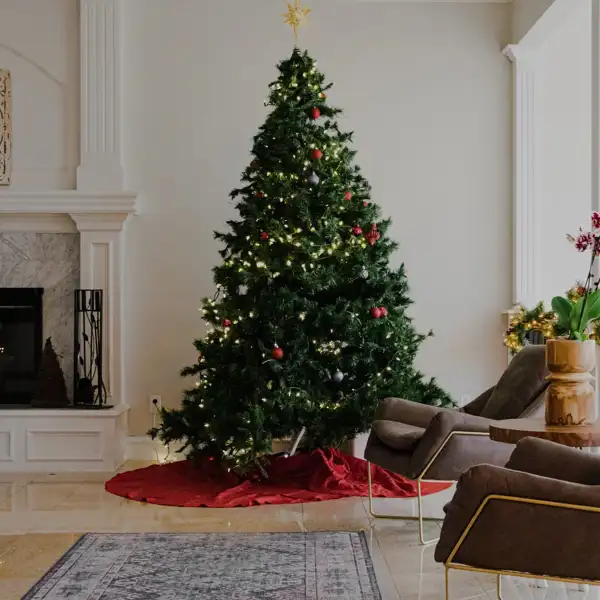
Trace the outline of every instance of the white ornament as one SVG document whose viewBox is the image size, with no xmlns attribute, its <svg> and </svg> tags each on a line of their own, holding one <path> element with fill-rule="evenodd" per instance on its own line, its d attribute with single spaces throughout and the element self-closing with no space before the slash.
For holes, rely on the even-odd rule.
<svg viewBox="0 0 600 600">
<path fill-rule="evenodd" d="M 307 180 L 310 185 L 318 185 L 320 181 L 320 179 L 316 173 L 312 172 L 308 177 Z"/>
<path fill-rule="evenodd" d="M 340 383 L 342 382 L 344 378 L 344 374 L 340 371 L 338 369 L 333 375 L 332 380 L 336 383 Z"/>
</svg>

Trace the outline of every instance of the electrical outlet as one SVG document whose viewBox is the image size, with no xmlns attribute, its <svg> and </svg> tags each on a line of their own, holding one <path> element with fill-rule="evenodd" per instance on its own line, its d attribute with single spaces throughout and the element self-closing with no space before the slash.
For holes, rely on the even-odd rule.
<svg viewBox="0 0 600 600">
<path fill-rule="evenodd" d="M 162 406 L 162 397 L 159 395 L 151 395 L 149 398 L 149 403 L 150 413 L 153 414 L 157 414 Z"/>
</svg>

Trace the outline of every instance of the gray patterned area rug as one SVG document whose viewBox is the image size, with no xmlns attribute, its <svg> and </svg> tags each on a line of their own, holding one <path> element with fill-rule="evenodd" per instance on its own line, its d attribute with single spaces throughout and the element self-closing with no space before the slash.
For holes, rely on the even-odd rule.
<svg viewBox="0 0 600 600">
<path fill-rule="evenodd" d="M 85 534 L 25 596 L 22 600 L 381 600 L 365 536 L 360 532 L 316 532 L 318 533 L 204 534 Z"/>
</svg>

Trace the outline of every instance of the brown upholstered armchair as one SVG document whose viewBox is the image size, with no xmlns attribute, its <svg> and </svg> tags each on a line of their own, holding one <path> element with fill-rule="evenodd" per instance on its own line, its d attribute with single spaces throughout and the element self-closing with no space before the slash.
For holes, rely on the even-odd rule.
<svg viewBox="0 0 600 600">
<path fill-rule="evenodd" d="M 421 481 L 456 481 L 461 474 L 474 465 L 485 463 L 504 466 L 514 446 L 489 440 L 489 425 L 493 420 L 537 416 L 543 409 L 543 394 L 546 384 L 545 346 L 527 346 L 515 356 L 497 384 L 460 410 L 439 408 L 395 398 L 387 398 L 379 405 L 365 451 L 365 458 L 369 463 L 369 510 L 374 517 L 410 520 L 418 520 L 420 540 L 422 544 L 434 542 L 438 539 L 424 541 L 423 520 L 437 520 L 423 517 Z M 417 484 L 418 517 L 411 517 L 379 514 L 374 512 L 371 476 L 371 463 L 414 480 Z"/>
<path fill-rule="evenodd" d="M 600 554 L 598 550 L 598 532 L 600 528 L 600 457 L 537 438 L 526 438 L 519 442 L 505 468 L 489 465 L 480 465 L 469 470 L 460 478 L 454 498 L 446 507 L 446 516 L 434 558 L 446 566 L 446 593 L 448 597 L 448 572 L 453 569 L 476 571 L 497 574 L 499 597 L 501 597 L 501 575 L 507 575 L 539 579 L 548 579 L 572 583 L 600 585 Z"/>
</svg>

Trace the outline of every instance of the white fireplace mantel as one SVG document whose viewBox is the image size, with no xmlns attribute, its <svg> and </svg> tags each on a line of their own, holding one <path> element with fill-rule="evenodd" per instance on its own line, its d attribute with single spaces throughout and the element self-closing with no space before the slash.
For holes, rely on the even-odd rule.
<svg viewBox="0 0 600 600">
<path fill-rule="evenodd" d="M 19 216 L 25 219 L 31 215 L 39 215 L 70 216 L 80 214 L 95 216 L 110 215 L 121 215 L 124 222 L 127 217 L 136 213 L 136 200 L 137 194 L 133 192 L 104 192 L 98 193 L 76 190 L 26 191 L 16 190 L 0 191 L 0 221 L 13 220 Z"/>
<path fill-rule="evenodd" d="M 30 409 L 2 411 L 0 422 L 0 471 L 51 471 L 95 470 L 111 472 L 123 462 L 127 429 L 127 400 L 124 395 L 124 339 L 122 326 L 124 265 L 124 229 L 129 217 L 136 213 L 136 194 L 132 192 L 42 191 L 0 191 L 0 233 L 21 232 L 58 234 L 80 232 L 80 288 L 105 290 L 103 350 L 105 368 L 104 381 L 108 394 L 109 402 L 115 406 L 113 410 L 91 411 L 75 411 Z"/>
<path fill-rule="evenodd" d="M 93 193 L 76 190 L 55 190 L 51 191 L 0 191 L 0 233 L 14 231 L 44 233 L 72 233 L 78 231 L 120 231 L 128 218 L 136 213 L 136 193 L 130 192 Z"/>
<path fill-rule="evenodd" d="M 120 231 L 129 217 L 136 214 L 136 193 L 130 192 L 93 193 L 76 190 L 47 191 L 0 191 L 0 233 L 14 231 L 44 233 L 66 233 L 98 231 Z"/>
</svg>

